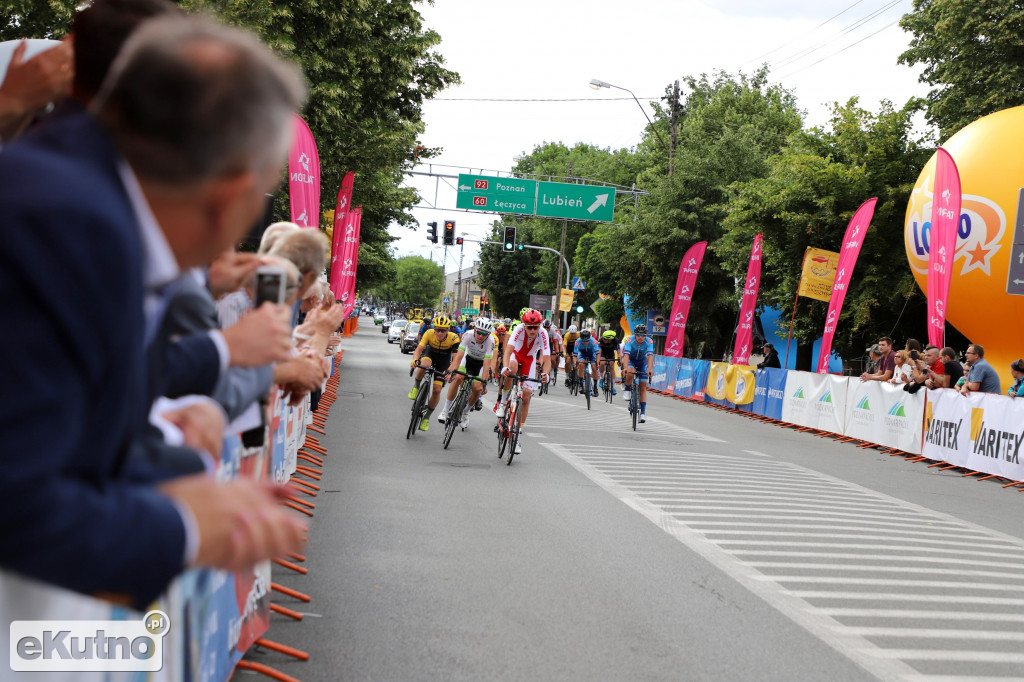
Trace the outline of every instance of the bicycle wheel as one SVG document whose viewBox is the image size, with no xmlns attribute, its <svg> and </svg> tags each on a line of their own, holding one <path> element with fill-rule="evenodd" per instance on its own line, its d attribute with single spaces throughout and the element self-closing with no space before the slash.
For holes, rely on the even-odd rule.
<svg viewBox="0 0 1024 682">
<path fill-rule="evenodd" d="M 466 401 L 465 382 L 460 389 L 446 420 L 446 427 L 444 441 L 444 449 L 448 448 L 454 433 L 461 423 Z"/>
<path fill-rule="evenodd" d="M 584 370 L 585 373 L 582 386 L 586 396 L 587 409 L 590 410 L 591 406 L 592 385 L 591 384 L 592 378 L 589 372 L 589 367 L 585 367 Z"/>
<path fill-rule="evenodd" d="M 511 465 L 513 459 L 515 455 L 515 449 L 519 442 L 521 423 L 520 419 L 522 403 L 522 398 L 517 396 L 514 405 L 513 413 L 509 421 L 510 437 L 509 436 L 510 445 L 508 449 L 507 465 Z"/>
<path fill-rule="evenodd" d="M 418 429 L 421 422 L 424 410 L 429 394 L 432 389 L 430 378 L 430 374 L 426 373 L 420 383 L 418 393 L 412 408 L 412 416 L 409 428 L 407 432 L 407 440 Z"/>
<path fill-rule="evenodd" d="M 636 431 L 639 409 L 639 387 L 634 385 L 634 389 L 631 393 L 630 408 L 632 423 L 632 430 Z"/>
<path fill-rule="evenodd" d="M 614 377 L 611 367 L 610 362 L 606 362 L 605 373 L 605 380 L 604 384 L 605 388 L 605 399 L 610 405 L 613 401 Z"/>
<path fill-rule="evenodd" d="M 509 409 L 506 409 L 506 414 L 499 420 L 497 425 L 498 439 L 498 457 L 500 461 L 503 458 L 505 450 L 508 444 L 508 437 Z"/>
</svg>

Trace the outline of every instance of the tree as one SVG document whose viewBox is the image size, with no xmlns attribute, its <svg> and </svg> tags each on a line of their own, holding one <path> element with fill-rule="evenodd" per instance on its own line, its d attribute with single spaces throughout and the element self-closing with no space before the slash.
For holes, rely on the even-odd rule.
<svg viewBox="0 0 1024 682">
<path fill-rule="evenodd" d="M 402 304 L 421 306 L 434 306 L 444 289 L 445 279 L 443 268 L 430 260 L 419 256 L 407 256 L 394 261 L 395 277 L 392 282 L 379 286 L 368 292 L 384 300 Z M 360 255 L 363 251 L 361 246 Z"/>
<path fill-rule="evenodd" d="M 864 242 L 843 308 L 833 346 L 841 355 L 862 355 L 865 342 L 886 334 L 899 338 L 921 335 L 915 321 L 923 320 L 923 300 L 904 259 L 903 220 L 909 194 L 932 149 L 926 142 L 911 138 L 911 119 L 918 107 L 914 100 L 898 111 L 885 101 L 876 115 L 862 109 L 855 98 L 833 110 L 829 128 L 795 133 L 784 151 L 770 159 L 767 176 L 735 184 L 736 197 L 724 222 L 725 234 L 710 246 L 729 272 L 745 271 L 752 237 L 759 232 L 765 234 L 759 305 L 790 311 L 796 296 L 804 250 L 809 246 L 839 251 L 846 227 L 857 207 L 870 197 L 878 197 L 875 214 Z M 808 346 L 822 334 L 828 303 L 801 297 L 793 333 L 798 341 Z M 913 313 L 904 315 L 905 307 Z"/>
<path fill-rule="evenodd" d="M 75 10 L 79 3 L 75 0 L 9 0 L 4 7 L 4 18 L 0 20 L 0 41 L 5 41 L 23 38 L 44 38 L 60 40 L 68 33 Z"/>
<path fill-rule="evenodd" d="M 1024 104 L 1024 45 L 1020 38 L 1024 30 L 1024 11 L 1019 0 L 987 0 L 983 2 L 965 2 L 961 0 L 914 0 L 913 11 L 903 16 L 899 25 L 913 34 L 909 48 L 899 58 L 899 64 L 925 64 L 920 80 L 934 87 L 927 96 L 927 119 L 940 130 L 940 139 L 946 139 L 958 130 L 981 116 L 1010 107 Z"/>
<path fill-rule="evenodd" d="M 679 264 L 686 250 L 698 241 L 716 242 L 723 234 L 722 224 L 734 195 L 731 184 L 760 177 L 769 171 L 767 159 L 781 149 L 789 135 L 801 128 L 801 117 L 792 94 L 778 85 L 768 84 L 768 72 L 763 68 L 750 76 L 721 73 L 686 80 L 689 93 L 682 108 L 673 174 L 666 174 L 668 161 L 664 153 L 650 156 L 655 162 L 640 174 L 639 185 L 650 193 L 641 202 L 636 221 L 613 226 L 608 235 L 620 255 L 616 258 L 603 257 L 596 267 L 586 267 L 593 277 L 597 268 L 608 268 L 609 274 L 619 285 L 615 295 L 630 294 L 639 308 L 671 309 Z M 746 262 L 742 267 L 724 267 L 718 259 L 705 257 L 692 304 L 687 333 L 696 342 L 687 345 L 694 350 L 703 342 L 714 358 L 725 354 L 735 324 L 741 296 L 734 279 L 745 277 Z M 749 241 L 744 251 L 749 255 Z"/>
</svg>

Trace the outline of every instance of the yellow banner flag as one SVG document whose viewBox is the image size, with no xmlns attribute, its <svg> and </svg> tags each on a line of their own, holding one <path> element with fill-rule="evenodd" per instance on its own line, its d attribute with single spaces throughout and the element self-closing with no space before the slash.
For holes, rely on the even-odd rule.
<svg viewBox="0 0 1024 682">
<path fill-rule="evenodd" d="M 812 247 L 808 247 L 805 251 L 801 277 L 798 291 L 798 295 L 828 302 L 831 298 L 839 255 L 838 253 Z"/>
<path fill-rule="evenodd" d="M 566 312 L 570 310 L 571 308 L 575 293 L 573 289 L 563 289 L 560 290 L 559 311 Z"/>
<path fill-rule="evenodd" d="M 728 399 L 736 405 L 745 405 L 753 402 L 755 390 L 755 367 L 746 365 L 730 365 L 727 373 Z"/>
</svg>

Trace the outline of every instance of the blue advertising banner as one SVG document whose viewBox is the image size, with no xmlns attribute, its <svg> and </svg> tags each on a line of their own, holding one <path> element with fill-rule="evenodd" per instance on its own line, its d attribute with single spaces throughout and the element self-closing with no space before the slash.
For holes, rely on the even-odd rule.
<svg viewBox="0 0 1024 682">
<path fill-rule="evenodd" d="M 710 362 L 702 360 L 696 360 L 679 357 L 674 388 L 674 393 L 679 396 L 689 398 L 703 399 L 705 386 L 710 368 Z"/>
<path fill-rule="evenodd" d="M 783 369 L 767 368 L 756 371 L 755 396 L 751 407 L 754 413 L 778 420 L 782 419 L 782 408 L 787 371 Z"/>
<path fill-rule="evenodd" d="M 665 391 L 671 391 L 669 385 L 671 382 L 669 378 L 669 358 L 655 354 L 653 368 L 653 374 L 649 380 L 649 387 L 656 390 Z M 673 374 L 672 380 L 675 379 Z"/>
</svg>

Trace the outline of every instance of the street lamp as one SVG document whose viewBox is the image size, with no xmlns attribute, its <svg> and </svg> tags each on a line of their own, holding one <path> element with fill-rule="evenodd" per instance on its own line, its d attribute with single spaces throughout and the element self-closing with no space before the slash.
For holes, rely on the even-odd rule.
<svg viewBox="0 0 1024 682">
<path fill-rule="evenodd" d="M 604 88 L 613 88 L 622 90 L 629 93 L 637 103 L 663 147 L 667 153 L 668 149 L 660 135 L 646 111 L 635 95 L 631 90 L 602 81 L 598 79 L 592 79 L 589 84 L 591 88 L 598 90 Z"/>
</svg>

